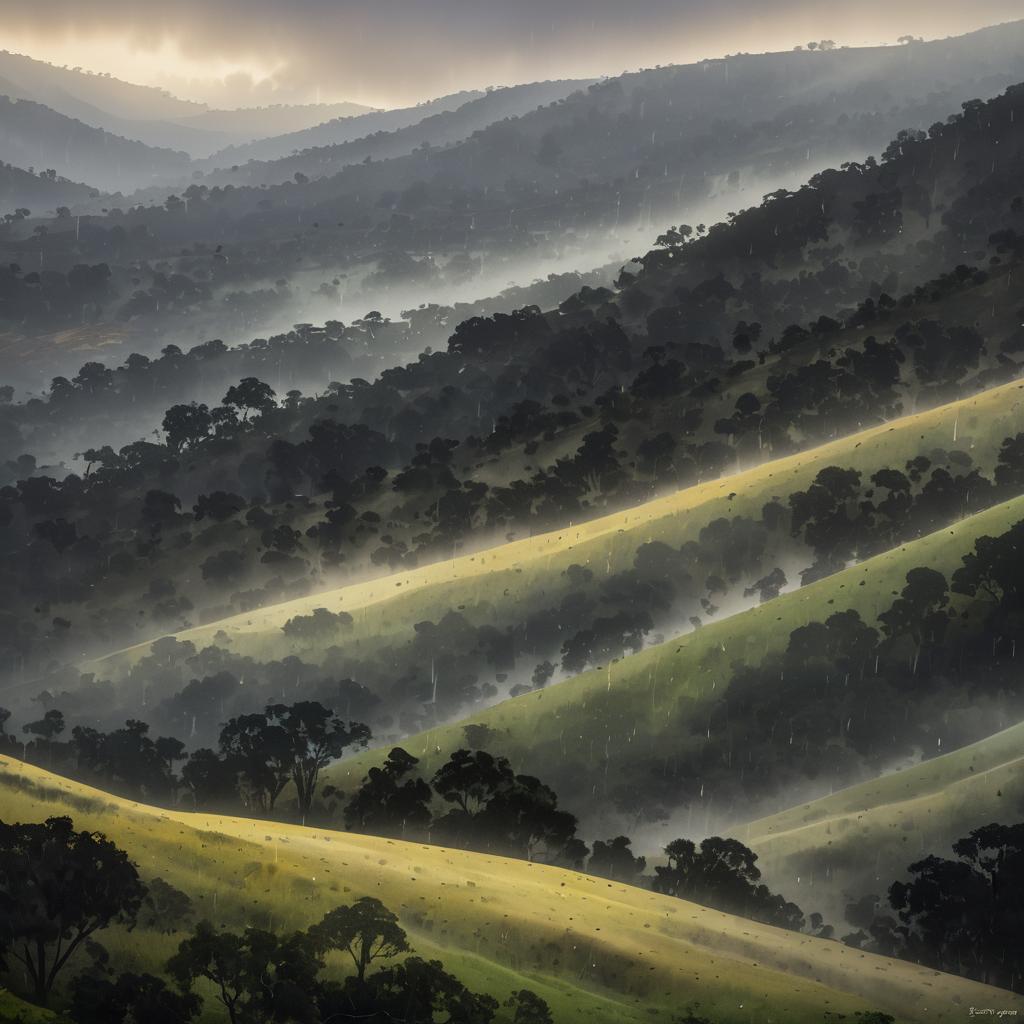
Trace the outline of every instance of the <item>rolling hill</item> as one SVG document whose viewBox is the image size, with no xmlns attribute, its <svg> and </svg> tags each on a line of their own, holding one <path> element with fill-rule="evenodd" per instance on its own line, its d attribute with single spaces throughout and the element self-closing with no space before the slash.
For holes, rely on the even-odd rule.
<svg viewBox="0 0 1024 1024">
<path fill-rule="evenodd" d="M 235 651 L 265 658 L 288 653 L 311 654 L 310 648 L 285 639 L 280 630 L 286 620 L 320 607 L 356 616 L 349 643 L 374 643 L 411 629 L 412 624 L 439 608 L 463 608 L 469 617 L 492 622 L 513 620 L 559 587 L 563 572 L 572 564 L 588 565 L 607 575 L 630 566 L 638 546 L 657 539 L 677 546 L 697 537 L 702 527 L 722 516 L 757 516 L 765 503 L 807 487 L 821 468 L 836 464 L 870 473 L 887 465 L 901 465 L 920 451 L 956 441 L 977 451 L 979 465 L 988 469 L 1003 438 L 1015 432 L 1024 393 L 1024 384 L 1014 381 L 976 396 L 913 415 L 780 459 L 767 461 L 736 474 L 681 490 L 633 508 L 539 535 L 466 554 L 456 558 L 254 610 L 178 633 L 176 637 L 202 647 L 223 629 Z M 91 662 L 88 669 L 118 675 L 148 652 L 149 641 Z"/>
<path fill-rule="evenodd" d="M 792 629 L 832 612 L 854 607 L 870 623 L 888 605 L 909 570 L 924 564 L 949 574 L 981 533 L 998 534 L 1024 515 L 1024 499 L 1018 498 L 800 589 L 541 690 L 464 714 L 460 720 L 405 739 L 383 736 L 378 743 L 399 739 L 428 773 L 464 742 L 464 725 L 482 725 L 491 730 L 488 746 L 552 784 L 566 805 L 583 814 L 589 828 L 622 828 L 624 816 L 652 814 L 661 797 L 643 792 L 642 776 L 676 748 L 681 730 L 687 730 L 739 664 L 757 664 L 783 647 Z M 253 611 L 176 635 L 199 649 L 219 647 L 266 662 L 294 655 L 315 663 L 336 640 L 298 642 L 281 632 L 286 621 L 319 608 L 347 612 L 354 619 L 343 645 L 368 657 L 392 644 L 413 642 L 415 622 L 438 617 L 438 609 L 456 609 L 473 623 L 500 626 L 521 621 L 566 589 L 564 573 L 573 564 L 588 567 L 600 577 L 629 567 L 639 545 L 656 539 L 676 546 L 696 538 L 704 526 L 721 516 L 755 515 L 766 502 L 807 486 L 822 467 L 838 465 L 871 473 L 957 439 L 986 470 L 998 444 L 1019 422 L 1022 383 L 1014 382 L 975 397 L 931 410 L 610 516 L 444 562 Z M 120 679 L 122 688 L 146 684 L 136 667 L 151 649 L 143 644 L 84 666 L 101 678 Z M 349 792 L 384 749 L 340 762 L 330 770 L 335 783 Z M 714 808 L 716 822 L 731 812 Z"/>
<path fill-rule="evenodd" d="M 756 850 L 765 869 L 790 899 L 816 901 L 840 919 L 845 893 L 884 893 L 893 880 L 903 878 L 908 864 L 933 852 L 948 856 L 951 843 L 986 823 L 1019 820 L 1024 814 L 1024 722 L 974 744 L 761 819 L 734 830 L 736 837 Z"/>
<path fill-rule="evenodd" d="M 0 216 L 19 208 L 27 208 L 40 213 L 44 211 L 55 212 L 59 206 L 70 206 L 96 196 L 96 190 L 90 186 L 62 178 L 52 178 L 36 173 L 32 173 L 11 165 L 0 164 Z"/>
<path fill-rule="evenodd" d="M 658 810 L 658 800 L 644 793 L 649 771 L 668 766 L 683 736 L 738 665 L 757 665 L 774 653 L 782 652 L 792 630 L 836 611 L 855 609 L 866 622 L 873 622 L 904 583 L 907 571 L 922 565 L 949 574 L 980 535 L 996 535 L 1024 517 L 1024 499 L 1019 498 L 961 521 L 953 526 L 729 618 L 541 690 L 510 699 L 451 724 L 442 725 L 403 740 L 403 747 L 422 761 L 422 772 L 431 773 L 457 748 L 466 746 L 465 725 L 486 726 L 489 749 L 528 769 L 554 787 L 565 805 L 577 809 L 591 829 L 622 828 L 623 815 L 639 824 L 647 812 Z M 336 763 L 328 773 L 335 784 L 350 791 L 387 752 L 378 750 Z M 709 825 L 723 822 L 709 792 L 700 800 Z M 667 816 L 658 827 L 666 839 L 683 824 Z M 738 809 L 722 808 L 725 820 Z"/>
<path fill-rule="evenodd" d="M 186 153 L 148 146 L 141 142 L 117 136 L 29 100 L 19 100 L 0 95 L 0 149 L 7 161 L 23 168 L 54 169 L 60 176 L 89 182 L 105 191 L 129 191 L 159 181 L 172 180 L 185 173 L 191 162 Z"/>
<path fill-rule="evenodd" d="M 490 90 L 485 95 L 473 97 L 455 109 L 430 114 L 408 127 L 383 129 L 351 141 L 304 148 L 295 154 L 268 161 L 251 160 L 237 169 L 208 174 L 206 180 L 210 185 L 228 183 L 253 185 L 279 184 L 301 174 L 311 177 L 330 176 L 346 166 L 368 160 L 383 160 L 408 154 L 420 146 L 443 147 L 463 140 L 476 132 L 505 119 L 518 117 L 536 108 L 562 100 L 571 93 L 586 88 L 593 83 L 587 79 L 543 82 Z M 343 122 L 337 128 L 350 130 L 354 125 Z M 289 137 L 297 142 L 301 132 Z M 266 140 L 260 145 L 267 146 L 273 140 Z M 364 124 L 360 117 L 351 120 Z M 382 118 L 384 113 L 379 113 L 371 116 Z M 431 104 L 412 109 L 419 111 Z"/>
<path fill-rule="evenodd" d="M 20 54 L 0 50 L 0 94 L 45 105 L 63 115 L 115 135 L 159 148 L 183 150 L 198 159 L 226 146 L 311 127 L 331 119 L 364 114 L 373 108 L 349 102 L 297 105 L 288 104 L 232 110 L 211 109 L 204 104 L 180 99 L 161 89 L 129 83 L 109 75 L 92 74 L 79 68 L 61 67 Z"/>
<path fill-rule="evenodd" d="M 909 964 L 864 954 L 835 943 L 771 928 L 656 894 L 563 869 L 448 849 L 244 819 L 163 810 L 121 800 L 22 763 L 0 757 L 0 815 L 6 821 L 29 821 L 68 813 L 81 828 L 100 829 L 129 852 L 145 879 L 159 875 L 190 894 L 202 914 L 218 924 L 237 927 L 250 922 L 282 929 L 308 926 L 335 904 L 374 894 L 398 913 L 416 951 L 438 957 L 468 985 L 502 998 L 518 987 L 529 986 L 549 1001 L 558 1024 L 579 1019 L 608 1023 L 669 1020 L 690 1002 L 722 1024 L 744 1024 L 765 1014 L 792 1022 L 819 1021 L 824 1008 L 841 1014 L 880 1008 L 905 1021 L 957 1021 L 969 1005 L 1021 1006 L 1020 997 Z M 147 936 L 144 945 L 134 936 L 103 935 L 113 951 L 131 943 L 138 961 L 157 959 L 174 950 L 174 937 Z"/>
<path fill-rule="evenodd" d="M 232 145 L 212 154 L 203 164 L 209 169 L 239 165 L 252 161 L 272 161 L 288 157 L 297 152 L 317 147 L 338 145 L 379 133 L 400 131 L 439 113 L 454 111 L 466 103 L 485 96 L 481 90 L 458 92 L 429 100 L 411 107 L 365 113 L 352 117 L 334 118 L 306 128 L 253 141 L 249 143 Z"/>
</svg>

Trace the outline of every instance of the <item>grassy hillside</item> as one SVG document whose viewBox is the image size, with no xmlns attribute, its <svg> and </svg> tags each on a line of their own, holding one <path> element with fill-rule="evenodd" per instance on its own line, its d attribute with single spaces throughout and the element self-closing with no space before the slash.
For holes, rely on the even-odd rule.
<svg viewBox="0 0 1024 1024">
<path fill-rule="evenodd" d="M 1007 823 L 1024 818 L 1024 726 L 1023 722 L 978 743 L 762 819 L 734 831 L 736 836 L 756 850 L 775 883 L 791 898 L 829 902 L 840 912 L 844 891 L 883 891 L 916 859 L 935 852 L 949 856 L 951 843 L 975 828 L 993 821 Z"/>
<path fill-rule="evenodd" d="M 914 415 L 714 481 L 681 490 L 633 508 L 554 531 L 413 569 L 247 612 L 178 633 L 177 638 L 205 647 L 221 629 L 229 636 L 233 651 L 259 658 L 279 658 L 289 653 L 312 654 L 309 645 L 287 640 L 279 629 L 287 620 L 321 607 L 354 615 L 355 631 L 346 637 L 346 644 L 374 643 L 411 630 L 412 623 L 458 606 L 473 621 L 509 620 L 536 605 L 570 564 L 589 565 L 599 576 L 630 568 L 637 546 L 656 539 L 678 546 L 695 538 L 710 521 L 723 516 L 759 516 L 764 503 L 807 487 L 822 468 L 836 464 L 870 473 L 884 466 L 902 466 L 907 460 L 934 447 L 957 447 L 970 451 L 983 471 L 989 471 L 1002 438 L 1018 431 L 1024 383 L 1012 382 L 978 395 Z M 91 663 L 87 669 L 108 673 L 124 669 L 149 652 L 148 641 Z"/>
<path fill-rule="evenodd" d="M 905 1020 L 958 1021 L 966 1005 L 1024 1005 L 1020 998 L 906 963 L 866 955 L 834 943 L 774 929 L 655 894 L 565 870 L 441 848 L 242 819 L 165 811 L 118 799 L 23 764 L 0 758 L 0 815 L 6 820 L 37 820 L 52 814 L 71 814 L 79 826 L 100 829 L 129 851 L 145 878 L 159 874 L 190 893 L 206 917 L 232 927 L 251 922 L 282 929 L 307 926 L 331 906 L 369 892 L 397 910 L 418 951 L 439 956 L 469 984 L 501 997 L 525 983 L 551 1001 L 557 1021 L 666 1021 L 692 1000 L 717 1022 L 773 1019 L 819 1021 L 823 1009 L 847 1013 L 870 1007 L 884 1009 Z M 110 941 L 111 950 L 140 962 L 167 954 L 175 939 L 139 942 L 137 936 Z"/>
<path fill-rule="evenodd" d="M 740 614 L 548 688 L 508 700 L 465 720 L 495 730 L 487 746 L 553 784 L 566 804 L 589 817 L 599 803 L 605 808 L 610 790 L 641 757 L 648 764 L 669 763 L 702 700 L 712 697 L 719 684 L 726 684 L 737 664 L 756 664 L 784 648 L 793 629 L 837 611 L 853 608 L 869 623 L 888 606 L 911 568 L 925 565 L 950 574 L 979 535 L 997 535 L 1024 516 L 1024 498 L 1017 498 L 942 530 Z M 403 741 L 403 747 L 424 761 L 423 770 L 433 771 L 453 749 L 465 745 L 463 721 L 434 728 Z M 373 751 L 333 766 L 332 782 L 351 789 L 383 752 Z"/>
</svg>

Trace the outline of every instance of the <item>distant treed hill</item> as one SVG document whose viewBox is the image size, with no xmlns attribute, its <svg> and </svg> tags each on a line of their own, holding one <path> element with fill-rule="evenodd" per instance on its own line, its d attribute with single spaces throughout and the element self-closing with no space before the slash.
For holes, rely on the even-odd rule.
<svg viewBox="0 0 1024 1024">
<path fill-rule="evenodd" d="M 146 510 L 149 489 L 171 494 L 185 508 L 213 490 L 230 490 L 243 503 L 279 507 L 280 521 L 254 514 L 255 538 L 283 526 L 284 559 L 236 548 L 227 561 L 211 563 L 212 592 L 223 584 L 221 603 L 238 610 L 308 588 L 323 570 L 368 564 L 397 568 L 444 556 L 481 535 L 559 526 L 649 498 L 659 488 L 686 486 L 732 468 L 740 460 L 783 454 L 897 415 L 903 403 L 934 403 L 1016 376 L 1021 348 L 1017 300 L 1007 285 L 1019 247 L 1023 90 L 974 106 L 924 139 L 903 139 L 881 164 L 830 172 L 801 192 L 775 198 L 703 237 L 681 245 L 668 236 L 619 291 L 585 288 L 548 313 L 526 308 L 513 315 L 465 320 L 454 329 L 447 351 L 424 353 L 415 363 L 332 387 L 325 394 L 275 396 L 257 389 L 253 415 L 231 404 L 205 409 L 180 403 L 164 420 L 168 443 L 128 445 L 120 454 L 110 446 L 89 460 L 102 467 L 62 482 L 13 459 L 5 473 L 17 486 L 9 495 L 27 542 L 41 516 L 63 521 L 55 542 L 77 550 L 78 538 L 99 535 L 119 550 L 136 542 L 87 514 L 101 494 L 102 508 L 123 507 L 123 524 L 157 513 Z M 117 374 L 97 364 L 55 382 L 48 400 L 5 409 L 2 421 L 12 453 L 55 411 L 71 424 L 171 392 L 170 378 L 214 379 L 224 346 L 210 343 L 187 354 L 171 349 L 157 364 L 135 356 Z M 395 344 L 395 334 L 428 329 L 439 310 L 414 311 L 408 328 L 376 317 L 258 344 L 233 364 L 277 368 L 290 348 L 293 362 L 348 367 L 361 350 Z M 24 568 L 10 563 L 11 594 L 45 578 L 29 568 L 55 556 L 43 535 L 12 549 L 30 556 Z M 103 273 L 83 269 L 62 282 L 68 304 L 103 300 Z M 2 274 L 4 302 L 36 301 L 42 276 Z M 989 269 L 963 267 L 923 280 L 932 267 L 959 263 L 965 250 Z M 93 545 L 85 561 L 105 580 L 111 560 Z M 295 554 L 294 531 L 309 538 L 315 562 Z M 909 187 L 912 183 L 946 208 L 940 218 Z M 275 391 L 284 391 L 276 372 L 257 370 Z M 298 494 L 312 502 L 308 510 L 288 508 Z M 61 281 L 47 278 L 49 301 L 55 301 Z M 160 546 L 144 548 L 145 559 L 160 558 Z"/>
<path fill-rule="evenodd" d="M 130 84 L 112 77 L 52 65 L 26 56 L 0 51 L 0 95 L 40 104 L 61 115 L 116 136 L 157 148 L 186 152 L 199 160 L 228 145 L 246 144 L 252 140 L 313 127 L 333 118 L 341 119 L 367 113 L 374 108 L 350 102 L 321 103 L 300 105 L 284 104 L 229 110 L 210 109 L 204 104 L 181 100 L 163 90 Z M 130 181 L 128 188 L 144 187 L 146 180 Z"/>
<path fill-rule="evenodd" d="M 498 212 L 521 230 L 551 224 L 562 214 L 563 226 L 597 218 L 612 223 L 708 195 L 717 176 L 764 177 L 881 149 L 902 127 L 926 127 L 970 98 L 987 97 L 1024 78 L 1024 22 L 1001 30 L 905 48 L 736 56 L 725 60 L 625 75 L 508 122 L 495 123 L 462 144 L 365 167 L 350 167 L 341 175 L 284 192 L 238 189 L 218 207 L 246 220 L 246 232 L 294 226 L 299 209 L 327 216 L 348 214 L 367 227 L 394 214 L 415 219 L 421 233 L 464 238 L 469 230 L 484 231 Z M 445 204 L 445 225 L 434 214 L 434 208 L 453 196 L 462 200 L 454 209 Z M 486 203 L 471 191 L 485 187 L 500 194 Z"/>
<path fill-rule="evenodd" d="M 382 129 L 350 142 L 304 149 L 294 155 L 267 162 L 251 161 L 237 169 L 212 173 L 203 180 L 208 184 L 278 184 L 298 175 L 312 178 L 333 175 L 346 166 L 368 160 L 382 160 L 405 155 L 420 147 L 433 148 L 458 142 L 496 122 L 523 115 L 536 108 L 562 99 L 572 92 L 587 88 L 591 81 L 568 81 L 544 82 L 493 90 L 469 100 L 456 109 L 431 114 L 410 127 Z M 268 145 L 276 140 L 267 140 L 261 145 Z"/>
<path fill-rule="evenodd" d="M 96 196 L 96 190 L 90 186 L 69 180 L 43 170 L 36 173 L 31 173 L 21 168 L 6 164 L 0 164 L 0 216 L 12 213 L 18 209 L 29 209 L 37 213 L 51 213 L 56 216 L 59 206 L 67 206 Z"/>
<path fill-rule="evenodd" d="M 370 111 L 368 106 L 347 102 L 299 105 L 282 104 L 267 107 L 235 110 L 208 109 L 204 104 L 182 100 L 161 89 L 124 82 L 109 75 L 92 74 L 79 68 L 59 67 L 24 55 L 0 51 L 0 95 L 34 101 L 66 116 L 115 135 L 140 141 L 152 146 L 185 150 L 195 157 L 205 157 L 217 149 L 269 135 L 311 127 L 330 118 L 348 117 Z"/>
<path fill-rule="evenodd" d="M 209 109 L 177 119 L 178 123 L 209 132 L 219 132 L 245 139 L 261 139 L 304 130 L 332 121 L 362 116 L 375 112 L 377 108 L 348 101 L 304 104 L 278 104 L 230 109 Z"/>
<path fill-rule="evenodd" d="M 131 210 L 118 217 L 117 227 L 143 233 L 144 245 L 132 246 L 136 258 L 177 258 L 188 246 L 223 246 L 224 265 L 212 268 L 214 278 L 228 274 L 272 280 L 294 274 L 298 265 L 328 272 L 342 258 L 382 259 L 385 277 L 395 285 L 431 279 L 439 252 L 472 258 L 480 252 L 529 253 L 573 239 L 575 232 L 607 232 L 636 221 L 659 223 L 707 200 L 710 195 L 734 196 L 737 209 L 747 205 L 765 181 L 792 180 L 817 167 L 883 149 L 901 128 L 926 128 L 972 98 L 987 95 L 1024 76 L 1024 23 L 957 39 L 902 48 L 749 56 L 622 76 L 516 118 L 497 122 L 455 145 L 420 150 L 406 156 L 348 166 L 332 177 L 264 188 L 193 185 L 164 206 Z M 43 247 L 48 265 L 58 270 L 73 261 L 116 263 L 116 248 L 106 243 L 114 222 L 108 217 L 89 218 L 89 241 L 71 248 L 59 234 L 40 244 L 28 225 L 11 234 L 11 257 L 30 265 Z"/>
<path fill-rule="evenodd" d="M 128 191 L 186 173 L 191 161 L 186 153 L 150 147 L 140 142 L 120 137 L 58 113 L 38 103 L 0 96 L 0 151 L 8 161 L 23 168 L 54 169 L 60 175 L 71 179 L 88 181 L 104 191 Z"/>
<path fill-rule="evenodd" d="M 77 117 L 87 109 L 99 109 L 116 118 L 127 120 L 173 119 L 199 114 L 205 109 L 202 104 L 180 99 L 161 89 L 127 82 L 105 74 L 94 74 L 78 68 L 61 67 L 25 55 L 2 50 L 0 54 L 0 91 L 16 97 L 35 100 L 71 117 Z"/>
<path fill-rule="evenodd" d="M 259 161 L 277 160 L 307 149 L 341 144 L 382 132 L 392 132 L 406 128 L 438 113 L 455 110 L 466 103 L 485 95 L 481 90 L 459 92 L 432 99 L 412 107 L 370 112 L 353 116 L 339 117 L 299 130 L 254 141 L 247 144 L 227 147 L 209 157 L 202 165 L 210 169 L 238 166 L 252 160 Z"/>
</svg>

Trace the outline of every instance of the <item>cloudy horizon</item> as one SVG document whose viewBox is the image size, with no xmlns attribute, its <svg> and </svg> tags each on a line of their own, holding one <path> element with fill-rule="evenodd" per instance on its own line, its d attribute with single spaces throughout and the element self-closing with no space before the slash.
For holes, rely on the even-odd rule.
<svg viewBox="0 0 1024 1024">
<path fill-rule="evenodd" d="M 185 0 L 158 12 L 127 0 L 46 0 L 19 6 L 0 0 L 1 47 L 54 63 L 108 73 L 131 82 L 162 87 L 183 98 L 221 106 L 347 100 L 378 106 L 405 106 L 451 91 L 559 77 L 595 77 L 658 64 L 682 63 L 731 53 L 789 49 L 806 41 L 828 38 L 849 46 L 892 44 L 902 34 L 934 38 L 958 34 L 1021 17 L 1020 0 L 981 0 L 972 6 L 909 0 L 897 10 L 880 0 L 862 0 L 855 10 L 824 10 L 810 0 L 788 0 L 769 9 L 757 0 L 635 0 L 629 7 L 606 0 L 522 0 L 514 6 L 494 0 L 438 0 L 428 11 L 406 0 L 377 0 L 371 7 L 337 0 L 294 0 L 286 5 L 270 0 Z"/>
</svg>

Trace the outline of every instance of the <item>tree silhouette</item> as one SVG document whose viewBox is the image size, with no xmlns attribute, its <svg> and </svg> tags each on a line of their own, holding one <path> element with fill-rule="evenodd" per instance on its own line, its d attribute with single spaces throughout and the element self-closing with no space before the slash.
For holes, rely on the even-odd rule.
<svg viewBox="0 0 1024 1024">
<path fill-rule="evenodd" d="M 316 948 L 322 952 L 336 950 L 348 953 L 356 970 L 358 982 L 364 982 L 367 969 L 376 961 L 390 959 L 410 949 L 405 932 L 398 923 L 397 917 L 375 897 L 363 896 L 350 905 L 342 905 L 328 912 L 320 922 L 310 928 L 309 933 Z"/>
<path fill-rule="evenodd" d="M 910 881 L 894 883 L 889 892 L 889 900 L 902 922 L 908 955 L 943 970 L 951 970 L 994 985 L 1016 990 L 1024 976 L 1024 968 L 1018 955 L 1020 928 L 1024 915 L 1024 823 L 1011 826 L 991 824 L 975 830 L 953 844 L 956 861 L 932 855 L 909 866 Z"/>
<path fill-rule="evenodd" d="M 144 1021 L 148 1024 L 187 1024 L 199 1015 L 202 1000 L 192 992 L 181 993 L 169 988 L 163 980 L 152 975 L 125 972 L 114 981 L 86 974 L 81 975 L 74 981 L 70 1012 L 71 1020 L 78 1024 L 133 1024 Z"/>
<path fill-rule="evenodd" d="M 146 891 L 129 857 L 100 833 L 76 832 L 70 817 L 48 818 L 43 824 L 0 824 L 0 907 L 5 911 L 0 919 L 0 948 L 23 967 L 32 985 L 36 1000 L 45 1007 L 58 976 L 78 949 L 97 931 L 114 923 L 133 925 Z"/>
<path fill-rule="evenodd" d="M 168 972 L 182 990 L 191 991 L 197 980 L 204 979 L 214 986 L 232 1024 L 262 1024 L 280 1020 L 292 1021 L 296 1024 L 314 1024 L 318 1019 L 316 1010 L 317 976 L 322 963 L 316 954 L 314 942 L 304 932 L 281 936 L 256 928 L 247 928 L 243 935 L 217 930 L 208 921 L 201 921 L 166 964 Z"/>
<path fill-rule="evenodd" d="M 593 843 L 592 853 L 588 865 L 588 872 L 615 880 L 632 883 L 642 874 L 646 867 L 646 859 L 641 856 L 634 856 L 631 849 L 631 839 L 621 835 L 606 842 L 598 840 Z"/>
<path fill-rule="evenodd" d="M 432 793 L 429 785 L 421 778 L 406 778 L 420 761 L 401 748 L 392 748 L 382 766 L 370 768 L 360 787 L 344 808 L 345 829 L 383 836 L 404 837 L 408 832 L 413 834 L 427 831 L 431 822 L 430 804 Z"/>
<path fill-rule="evenodd" d="M 231 406 L 243 411 L 243 422 L 247 421 L 251 412 L 263 413 L 275 407 L 275 392 L 269 385 L 254 377 L 245 377 L 236 385 L 231 386 L 227 391 L 223 399 L 223 405 Z"/>
<path fill-rule="evenodd" d="M 269 705 L 266 710 L 266 720 L 283 730 L 289 756 L 291 779 L 295 786 L 299 813 L 304 824 L 311 809 L 321 770 L 332 761 L 338 759 L 349 747 L 366 745 L 371 735 L 370 729 L 364 724 L 353 722 L 344 723 L 329 709 L 316 702 L 306 701 L 289 706 L 282 704 Z"/>
</svg>

